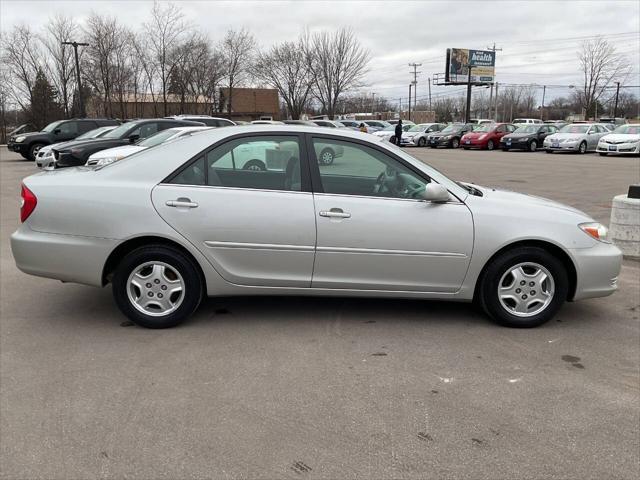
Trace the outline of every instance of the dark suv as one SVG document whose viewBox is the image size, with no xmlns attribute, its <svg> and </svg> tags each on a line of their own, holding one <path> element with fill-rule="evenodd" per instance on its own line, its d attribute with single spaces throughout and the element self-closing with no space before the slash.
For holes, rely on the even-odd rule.
<svg viewBox="0 0 640 480">
<path fill-rule="evenodd" d="M 115 128 L 103 136 L 98 138 L 68 142 L 61 146 L 52 148 L 55 161 L 56 168 L 84 165 L 92 154 L 105 149 L 121 146 L 136 142 L 168 128 L 190 126 L 203 126 L 203 122 L 198 122 L 169 119 L 146 119 L 127 122 Z"/>
<path fill-rule="evenodd" d="M 41 132 L 32 132 L 13 135 L 9 138 L 8 149 L 21 154 L 25 159 L 34 160 L 38 152 L 43 146 L 75 139 L 78 136 L 96 128 L 106 126 L 119 125 L 120 121 L 109 119 L 72 119 L 57 121 L 49 124 Z"/>
</svg>

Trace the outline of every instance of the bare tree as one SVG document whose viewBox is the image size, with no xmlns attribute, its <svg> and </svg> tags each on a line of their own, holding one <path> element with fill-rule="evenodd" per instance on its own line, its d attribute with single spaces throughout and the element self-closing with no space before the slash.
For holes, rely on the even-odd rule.
<svg viewBox="0 0 640 480">
<path fill-rule="evenodd" d="M 616 52 L 615 47 L 602 37 L 583 42 L 582 50 L 578 53 L 580 68 L 583 75 L 583 86 L 576 91 L 576 96 L 587 116 L 593 114 L 598 101 L 608 87 L 615 81 L 621 81 L 629 75 L 631 66 L 624 56 Z"/>
<path fill-rule="evenodd" d="M 277 89 L 285 105 L 289 115 L 293 119 L 298 119 L 306 107 L 314 84 L 309 64 L 306 60 L 302 41 L 293 42 L 288 41 L 275 45 L 267 52 L 260 53 L 255 64 L 255 72 L 256 78 Z"/>
<path fill-rule="evenodd" d="M 189 25 L 184 20 L 184 16 L 179 7 L 171 3 L 162 6 L 157 0 L 153 5 L 151 21 L 143 26 L 149 39 L 149 45 L 152 59 L 156 67 L 156 72 L 159 76 L 164 115 L 168 115 L 167 104 L 167 96 L 170 78 L 174 69 L 188 51 L 183 44 L 188 43 L 185 39 Z"/>
<path fill-rule="evenodd" d="M 72 47 L 68 45 L 63 45 L 62 42 L 73 41 L 78 31 L 78 27 L 72 17 L 68 17 L 60 14 L 57 14 L 51 18 L 46 26 L 45 35 L 42 39 L 42 42 L 48 55 L 47 70 L 54 85 L 60 94 L 60 101 L 65 117 L 69 117 L 71 113 L 71 102 L 73 89 L 75 84 L 74 80 L 75 68 L 74 53 Z"/>
<path fill-rule="evenodd" d="M 12 96 L 22 109 L 26 111 L 33 99 L 33 90 L 37 74 L 42 65 L 41 51 L 40 51 L 36 35 L 25 25 L 19 25 L 14 28 L 9 35 L 3 37 L 2 54 L 2 60 L 11 70 L 11 74 L 9 78 Z"/>
<path fill-rule="evenodd" d="M 370 58 L 369 52 L 362 47 L 354 34 L 350 29 L 343 28 L 335 32 L 322 32 L 305 35 L 303 41 L 305 55 L 314 80 L 314 93 L 326 114 L 332 119 L 335 114 L 337 104 L 341 95 L 351 89 L 360 87 Z"/>
<path fill-rule="evenodd" d="M 227 95 L 225 99 L 228 117 L 231 118 L 233 95 L 233 88 L 242 84 L 249 79 L 256 43 L 253 35 L 243 28 L 239 32 L 232 29 L 227 32 L 219 48 L 226 74 L 226 82 L 228 89 Z"/>
</svg>

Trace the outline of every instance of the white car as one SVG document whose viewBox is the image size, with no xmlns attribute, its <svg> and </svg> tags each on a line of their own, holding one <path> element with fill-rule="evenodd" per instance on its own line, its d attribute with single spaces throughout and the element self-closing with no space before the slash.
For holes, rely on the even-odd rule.
<svg viewBox="0 0 640 480">
<path fill-rule="evenodd" d="M 362 122 L 366 125 L 368 133 L 372 133 L 383 129 L 390 126 L 392 124 L 388 122 L 380 120 L 367 120 Z"/>
<path fill-rule="evenodd" d="M 380 130 L 376 131 L 371 134 L 375 136 L 383 139 L 392 143 L 395 143 L 395 131 L 396 125 L 390 125 Z M 414 126 L 410 124 L 403 124 L 402 128 L 404 133 Z M 403 132 L 403 138 L 404 134 Z"/>
<path fill-rule="evenodd" d="M 427 143 L 427 138 L 429 134 L 440 131 L 446 127 L 446 125 L 438 123 L 423 123 L 425 124 L 412 125 L 402 136 L 401 145 L 412 146 L 417 146 L 424 147 Z"/>
<path fill-rule="evenodd" d="M 43 146 L 36 155 L 35 163 L 38 168 L 43 168 L 50 167 L 55 161 L 53 153 L 53 148 L 59 148 L 64 142 Z M 104 126 L 89 131 L 75 138 L 75 140 L 79 140 L 92 139 L 101 137 L 118 126 L 117 125 L 113 125 L 111 126 Z"/>
<path fill-rule="evenodd" d="M 519 126 L 523 125 L 536 124 L 543 124 L 542 120 L 538 119 L 528 118 L 515 118 L 511 124 Z"/>
<path fill-rule="evenodd" d="M 85 165 L 105 165 L 122 159 L 133 154 L 151 147 L 189 135 L 194 133 L 212 128 L 207 126 L 199 127 L 194 126 L 192 127 L 178 127 L 166 129 L 159 132 L 135 144 L 121 146 L 99 151 L 91 155 Z"/>
<path fill-rule="evenodd" d="M 611 133 L 600 138 L 596 150 L 602 157 L 608 154 L 640 154 L 640 124 L 628 124 L 619 126 Z"/>
</svg>

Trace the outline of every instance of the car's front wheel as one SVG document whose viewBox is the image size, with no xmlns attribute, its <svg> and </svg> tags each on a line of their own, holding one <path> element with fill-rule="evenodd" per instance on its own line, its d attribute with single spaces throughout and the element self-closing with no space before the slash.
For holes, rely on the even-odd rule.
<svg viewBox="0 0 640 480">
<path fill-rule="evenodd" d="M 538 147 L 537 141 L 536 140 L 532 140 L 529 145 L 529 148 L 530 152 L 536 152 Z"/>
<path fill-rule="evenodd" d="M 333 164 L 335 156 L 334 151 L 328 148 L 325 148 L 321 153 L 319 158 L 321 166 L 322 165 L 329 165 Z"/>
<path fill-rule="evenodd" d="M 420 147 L 424 147 L 426 143 L 426 141 L 424 137 L 420 137 L 418 141 L 418 146 Z"/>
<path fill-rule="evenodd" d="M 161 245 L 152 245 L 134 250 L 123 258 L 116 269 L 113 278 L 113 293 L 116 303 L 122 312 L 134 323 L 147 328 L 168 328 L 178 325 L 195 312 L 203 296 L 203 284 L 198 268 L 190 258 L 177 249 Z"/>
<path fill-rule="evenodd" d="M 34 144 L 30 146 L 29 150 L 28 159 L 32 161 L 34 161 L 37 155 L 41 148 L 45 146 L 44 144 L 40 143 L 34 143 Z"/>
<path fill-rule="evenodd" d="M 494 150 L 495 145 L 494 144 L 493 140 L 489 140 L 487 143 L 487 150 Z"/>
<path fill-rule="evenodd" d="M 451 148 L 457 149 L 460 145 L 459 143 L 459 139 L 455 138 L 451 140 L 450 144 Z"/>
<path fill-rule="evenodd" d="M 508 327 L 527 328 L 539 326 L 552 318 L 560 308 L 567 297 L 569 285 L 567 272 L 562 262 L 547 251 L 538 247 L 520 247 L 503 253 L 491 261 L 483 274 L 479 288 L 479 301 L 486 312 L 495 322 Z"/>
<path fill-rule="evenodd" d="M 587 143 L 583 141 L 584 142 L 581 142 L 579 146 L 578 151 L 581 154 L 585 154 L 587 150 Z"/>
</svg>

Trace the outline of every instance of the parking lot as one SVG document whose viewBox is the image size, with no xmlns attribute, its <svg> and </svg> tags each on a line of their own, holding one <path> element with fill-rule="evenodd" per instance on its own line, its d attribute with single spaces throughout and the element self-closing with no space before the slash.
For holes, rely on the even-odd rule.
<svg viewBox="0 0 640 480">
<path fill-rule="evenodd" d="M 36 171 L 32 164 L 0 146 L 0 385 L 2 478 L 391 478 L 577 478 L 581 479 L 636 478 L 640 473 L 640 262 L 625 260 L 619 282 L 620 290 L 611 297 L 566 304 L 554 321 L 534 330 L 516 330 L 497 327 L 471 305 L 424 301 L 318 298 L 209 298 L 193 319 L 176 329 L 154 331 L 131 326 L 115 307 L 109 288 L 99 289 L 28 276 L 15 269 L 8 238 L 17 227 L 20 179 Z M 453 178 L 540 195 L 572 205 L 608 225 L 612 198 L 640 179 L 640 159 L 584 155 L 412 148 L 411 152 Z"/>
</svg>

